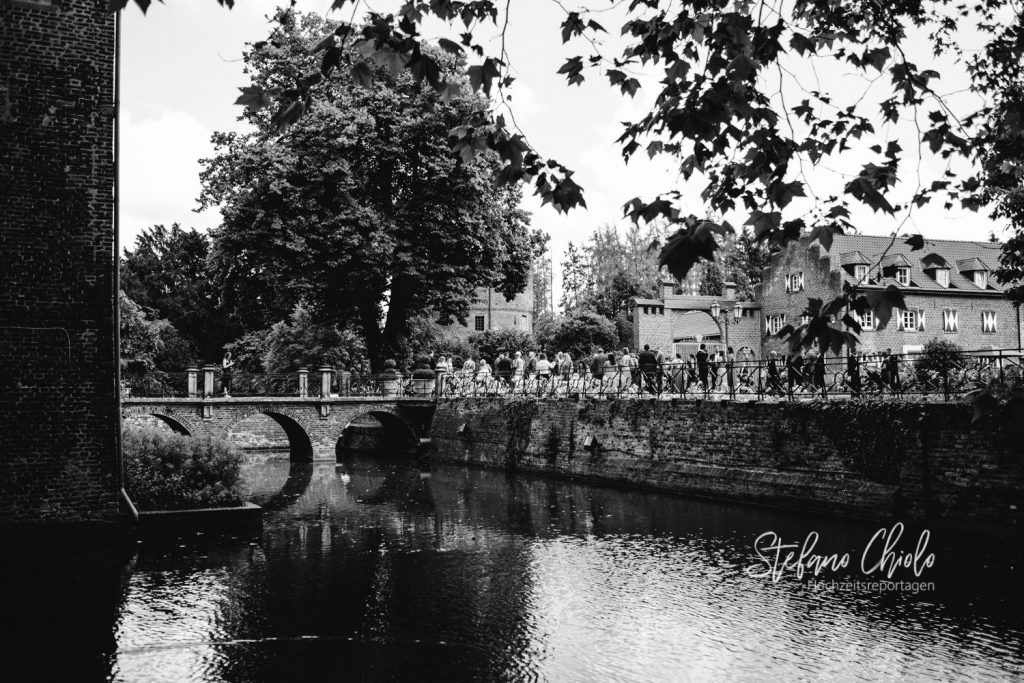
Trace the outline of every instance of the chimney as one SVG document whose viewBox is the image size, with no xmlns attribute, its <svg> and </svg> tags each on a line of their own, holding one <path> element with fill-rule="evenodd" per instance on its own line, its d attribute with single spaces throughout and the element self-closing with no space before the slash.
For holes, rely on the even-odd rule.
<svg viewBox="0 0 1024 683">
<path fill-rule="evenodd" d="M 725 299 L 729 301 L 735 301 L 737 294 L 737 285 L 733 282 L 727 282 L 729 281 L 723 283 L 723 294 Z"/>
<path fill-rule="evenodd" d="M 665 278 L 660 281 L 661 295 L 662 300 L 666 300 L 673 295 L 675 286 L 675 281 L 671 279 Z"/>
</svg>

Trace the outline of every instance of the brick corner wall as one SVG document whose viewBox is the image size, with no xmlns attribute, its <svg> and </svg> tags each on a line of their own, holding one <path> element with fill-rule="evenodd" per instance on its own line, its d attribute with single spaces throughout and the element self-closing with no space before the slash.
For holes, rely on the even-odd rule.
<svg viewBox="0 0 1024 683">
<path fill-rule="evenodd" d="M 32 2 L 0 1 L 0 135 L 2 139 L 0 203 L 0 512 L 0 523 L 113 520 L 118 517 L 120 459 L 117 447 L 118 402 L 114 340 L 114 231 L 113 98 L 115 23 L 103 0 L 61 0 Z"/>
</svg>

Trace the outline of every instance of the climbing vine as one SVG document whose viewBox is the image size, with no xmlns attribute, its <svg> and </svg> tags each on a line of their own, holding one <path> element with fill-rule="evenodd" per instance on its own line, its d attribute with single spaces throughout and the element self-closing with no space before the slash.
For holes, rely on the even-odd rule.
<svg viewBox="0 0 1024 683">
<path fill-rule="evenodd" d="M 517 397 L 505 401 L 501 409 L 507 437 L 505 460 L 505 466 L 509 469 L 514 469 L 518 462 L 519 457 L 529 445 L 532 422 L 537 413 L 537 402 L 531 398 Z"/>
<path fill-rule="evenodd" d="M 853 470 L 873 480 L 885 483 L 897 482 L 900 467 L 909 448 L 919 439 L 921 421 L 926 415 L 922 407 L 911 404 L 886 401 L 876 402 L 841 401 L 815 404 L 812 409 L 821 417 L 822 431 L 836 446 L 840 454 Z"/>
</svg>

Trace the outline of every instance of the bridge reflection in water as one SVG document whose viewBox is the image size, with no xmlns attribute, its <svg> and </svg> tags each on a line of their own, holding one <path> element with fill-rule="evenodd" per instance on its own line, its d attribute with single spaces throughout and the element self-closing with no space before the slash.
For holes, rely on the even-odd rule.
<svg viewBox="0 0 1024 683">
<path fill-rule="evenodd" d="M 269 505 L 262 537 L 251 541 L 182 541 L 141 547 L 118 619 L 112 667 L 113 680 L 170 680 L 257 681 L 331 677 L 349 680 L 676 680 L 832 678 L 838 680 L 892 678 L 971 680 L 1008 678 L 1024 664 L 1019 571 L 992 568 L 1020 566 L 1020 551 L 935 533 L 930 548 L 939 559 L 926 578 L 937 585 L 931 593 L 816 592 L 790 575 L 778 583 L 750 577 L 745 570 L 754 563 L 753 540 L 769 528 L 794 542 L 817 530 L 820 553 L 862 550 L 874 526 L 643 492 L 629 492 L 504 473 L 363 456 L 345 458 L 337 465 L 288 462 L 287 458 L 253 460 L 246 473 L 253 496 Z"/>
</svg>

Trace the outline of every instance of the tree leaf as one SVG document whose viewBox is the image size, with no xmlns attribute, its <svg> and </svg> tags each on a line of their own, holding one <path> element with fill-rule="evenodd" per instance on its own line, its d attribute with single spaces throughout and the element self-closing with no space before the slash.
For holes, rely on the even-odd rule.
<svg viewBox="0 0 1024 683">
<path fill-rule="evenodd" d="M 920 234 L 912 235 L 905 240 L 905 244 L 909 245 L 912 251 L 921 250 L 924 246 L 924 237 Z"/>
</svg>

